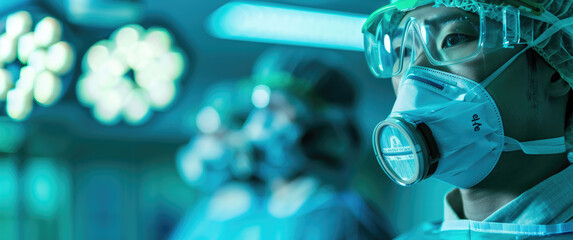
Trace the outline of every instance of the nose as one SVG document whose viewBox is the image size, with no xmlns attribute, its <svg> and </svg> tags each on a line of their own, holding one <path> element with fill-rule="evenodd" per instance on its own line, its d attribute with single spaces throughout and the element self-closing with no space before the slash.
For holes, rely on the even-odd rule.
<svg viewBox="0 0 573 240">
<path fill-rule="evenodd" d="M 434 65 L 430 60 L 423 48 L 423 47 L 419 46 L 421 47 L 416 48 L 415 57 L 411 65 L 412 66 L 416 66 L 429 68 L 438 70 L 446 72 L 451 72 L 448 66 L 446 66 Z"/>
<path fill-rule="evenodd" d="M 412 62 L 411 66 L 417 66 L 424 67 L 433 68 L 434 66 L 431 62 L 427 56 L 425 51 L 424 51 L 423 47 L 420 46 L 415 49 L 416 52 L 415 53 L 413 63 Z"/>
</svg>

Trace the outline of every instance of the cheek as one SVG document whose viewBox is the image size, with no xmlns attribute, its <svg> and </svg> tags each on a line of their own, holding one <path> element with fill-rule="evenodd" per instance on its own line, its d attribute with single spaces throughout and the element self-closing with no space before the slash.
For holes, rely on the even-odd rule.
<svg viewBox="0 0 573 240">
<path fill-rule="evenodd" d="M 505 90 L 495 91 L 491 91 L 491 94 L 499 110 L 505 133 L 505 135 L 515 138 L 519 140 L 523 140 L 524 129 L 530 129 L 529 124 L 532 119 L 531 112 L 531 105 L 522 88 L 511 88 Z"/>
<path fill-rule="evenodd" d="M 530 81 L 525 58 L 518 59 L 495 80 L 486 88 L 494 100 L 500 112 L 506 135 L 520 139 L 523 139 L 524 129 L 530 129 L 530 124 L 534 122 L 535 118 L 532 114 L 536 113 L 530 97 Z"/>
<path fill-rule="evenodd" d="M 484 80 L 496 70 L 503 64 L 499 59 L 495 59 L 490 57 L 484 58 L 486 57 L 476 57 L 476 58 L 466 62 L 454 65 L 450 67 L 450 72 L 470 79 L 477 82 L 481 82 Z"/>
<path fill-rule="evenodd" d="M 495 101 L 499 101 L 498 105 L 503 105 L 512 108 L 517 108 L 520 106 L 529 106 L 529 98 L 530 80 L 529 71 L 525 57 L 519 57 L 506 69 L 486 88 L 491 94 Z"/>
<path fill-rule="evenodd" d="M 504 49 L 498 50 L 485 54 L 481 54 L 469 61 L 458 64 L 453 65 L 449 67 L 450 72 L 466 77 L 475 81 L 480 82 L 484 80 L 519 52 L 523 47 L 512 49 Z M 523 54 L 518 58 L 503 72 L 507 72 L 511 68 L 522 63 L 517 64 L 521 58 L 524 58 L 525 54 Z M 525 68 L 520 69 L 520 73 L 524 72 Z M 498 80 L 494 80 L 495 83 Z"/>
</svg>

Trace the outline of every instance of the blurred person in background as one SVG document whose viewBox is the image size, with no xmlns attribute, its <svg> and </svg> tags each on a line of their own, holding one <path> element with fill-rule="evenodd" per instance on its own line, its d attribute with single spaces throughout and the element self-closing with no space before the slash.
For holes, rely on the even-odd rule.
<svg viewBox="0 0 573 240">
<path fill-rule="evenodd" d="M 208 89 L 203 103 L 195 114 L 194 121 L 196 128 L 196 134 L 187 145 L 179 149 L 176 160 L 177 168 L 186 183 L 203 193 L 211 193 L 216 190 L 222 185 L 234 179 L 245 180 L 251 175 L 251 161 L 239 151 L 243 147 L 236 144 L 242 144 L 241 136 L 238 132 L 253 107 L 248 96 L 247 89 L 233 82 L 221 82 Z"/>
<path fill-rule="evenodd" d="M 241 93 L 245 86 L 250 91 L 251 110 L 240 128 L 230 128 L 219 140 L 232 154 L 223 160 L 229 166 L 240 166 L 225 183 L 213 186 L 202 202 L 196 205 L 172 235 L 174 239 L 388 239 L 390 235 L 388 226 L 381 216 L 355 192 L 349 188 L 355 161 L 361 150 L 359 134 L 350 115 L 356 96 L 355 90 L 347 75 L 313 52 L 291 51 L 283 49 L 274 49 L 263 54 L 256 63 L 252 77 L 240 83 L 233 94 L 245 96 Z M 181 157 L 193 154 L 184 148 Z M 187 156 L 178 160 L 184 162 L 192 160 Z"/>
<path fill-rule="evenodd" d="M 397 98 L 390 116 L 376 127 L 373 138 L 375 151 L 380 165 L 391 179 L 402 186 L 411 186 L 431 176 L 457 187 L 445 196 L 444 221 L 425 224 L 400 238 L 407 239 L 511 239 L 535 238 L 573 239 L 573 181 L 572 154 L 567 155 L 566 140 L 571 141 L 571 88 L 573 80 L 573 0 L 548 1 L 426 0 L 399 0 L 377 10 L 368 19 L 363 27 L 366 55 L 371 70 L 377 77 L 391 78 Z"/>
</svg>

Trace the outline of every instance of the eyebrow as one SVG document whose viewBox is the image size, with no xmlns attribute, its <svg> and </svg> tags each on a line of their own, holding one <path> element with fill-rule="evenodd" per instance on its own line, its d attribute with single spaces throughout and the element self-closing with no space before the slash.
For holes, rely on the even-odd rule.
<svg viewBox="0 0 573 240">
<path fill-rule="evenodd" d="M 472 22 L 472 17 L 470 16 L 458 14 L 446 14 L 448 15 L 443 15 L 435 17 L 429 19 L 424 21 L 426 25 L 430 25 L 434 26 L 439 25 L 446 25 L 456 21 L 461 21 L 459 20 Z M 402 27 L 395 29 L 394 33 L 395 37 L 396 35 L 400 36 L 402 35 L 404 31 L 404 27 Z"/>
<path fill-rule="evenodd" d="M 458 14 L 449 14 L 447 15 L 441 16 L 433 18 L 430 19 L 425 21 L 426 24 L 435 26 L 436 25 L 445 25 L 455 21 L 467 21 L 471 22 L 475 21 L 471 16 Z"/>
</svg>

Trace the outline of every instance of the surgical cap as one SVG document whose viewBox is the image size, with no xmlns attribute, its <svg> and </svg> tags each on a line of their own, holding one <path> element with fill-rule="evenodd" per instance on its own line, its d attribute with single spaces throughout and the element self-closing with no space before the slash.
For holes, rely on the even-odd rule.
<svg viewBox="0 0 573 240">
<path fill-rule="evenodd" d="M 303 100 L 314 107 L 327 106 L 352 107 L 356 103 L 357 93 L 349 75 L 339 63 L 345 61 L 333 52 L 307 50 L 303 51 L 289 48 L 274 48 L 262 53 L 253 68 L 253 76 L 255 83 L 264 84 L 272 88 L 282 89 L 299 96 L 303 94 Z"/>
<path fill-rule="evenodd" d="M 555 33 L 549 38 L 532 47 L 546 60 L 546 62 L 551 66 L 573 87 L 573 25 L 569 25 Z M 536 1 L 544 10 L 552 14 L 560 20 L 573 17 L 573 0 L 542 0 Z M 474 3 L 483 3 L 492 8 L 499 7 L 505 5 L 503 0 L 435 0 L 436 4 L 442 4 L 446 6 L 457 7 L 467 11 L 477 12 L 477 7 Z M 534 39 L 540 35 L 551 26 L 551 24 L 530 18 L 521 18 L 521 33 L 523 39 Z M 485 10 L 486 16 L 497 21 L 501 21 L 502 16 L 490 14 L 496 11 Z"/>
</svg>

